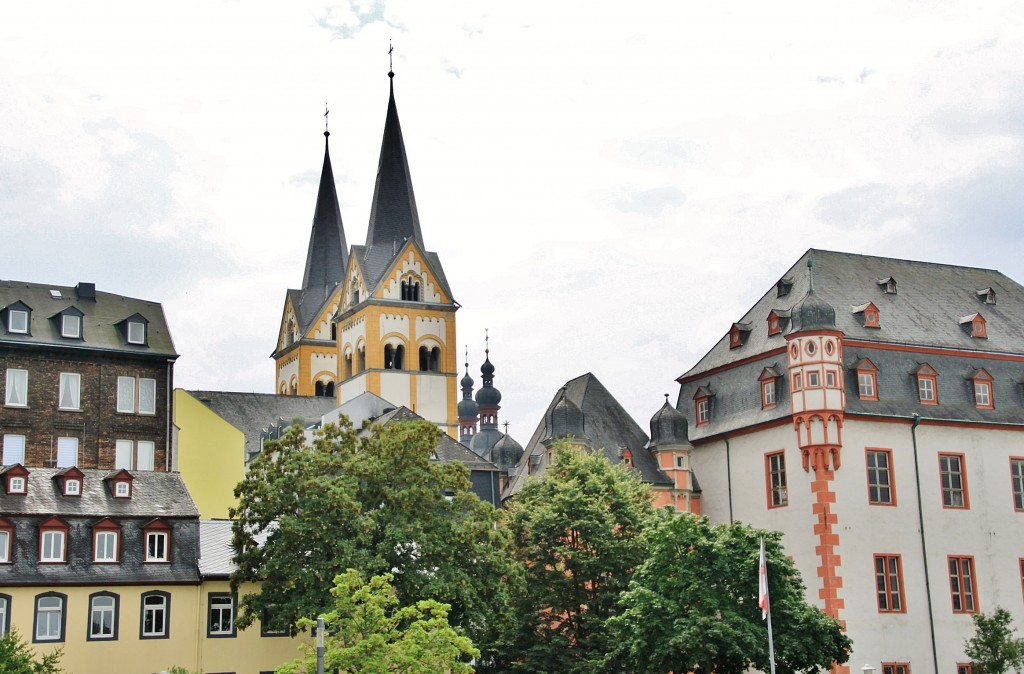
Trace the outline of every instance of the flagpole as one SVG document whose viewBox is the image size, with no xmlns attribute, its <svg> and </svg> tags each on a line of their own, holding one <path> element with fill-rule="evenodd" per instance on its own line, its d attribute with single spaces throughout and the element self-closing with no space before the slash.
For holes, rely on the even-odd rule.
<svg viewBox="0 0 1024 674">
<path fill-rule="evenodd" d="M 764 537 L 762 536 L 760 540 L 759 569 L 759 605 L 762 610 L 762 618 L 767 620 L 768 639 L 770 662 L 770 674 L 776 674 L 771 616 L 770 603 L 768 585 Z"/>
</svg>

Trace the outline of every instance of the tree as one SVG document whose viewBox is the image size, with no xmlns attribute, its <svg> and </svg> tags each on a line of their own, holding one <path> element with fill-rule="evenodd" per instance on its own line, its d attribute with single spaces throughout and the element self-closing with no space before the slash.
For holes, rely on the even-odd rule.
<svg viewBox="0 0 1024 674">
<path fill-rule="evenodd" d="M 389 574 L 374 576 L 365 584 L 356 570 L 350 569 L 337 577 L 331 592 L 334 598 L 334 608 L 323 616 L 325 623 L 325 670 L 342 674 L 469 674 L 475 670 L 462 660 L 480 656 L 469 640 L 450 625 L 447 618 L 449 606 L 432 600 L 423 600 L 401 608 L 392 584 L 393 577 Z M 303 674 L 316 671 L 316 647 L 306 646 L 304 657 L 277 668 L 277 674 Z M 301 619 L 309 627 L 315 626 L 315 620 Z"/>
<path fill-rule="evenodd" d="M 622 596 L 623 613 L 611 621 L 618 648 L 610 661 L 624 664 L 629 671 L 649 673 L 692 672 L 699 674 L 739 674 L 752 667 L 769 672 L 767 627 L 758 604 L 759 539 L 764 535 L 777 672 L 811 672 L 830 668 L 833 662 L 846 663 L 851 644 L 836 620 L 805 602 L 803 582 L 779 543 L 780 533 L 760 531 L 738 523 L 714 526 L 704 517 L 664 510 L 644 534 L 649 555 L 634 575 L 628 591 Z"/>
<path fill-rule="evenodd" d="M 420 600 L 431 599 L 451 605 L 450 619 L 478 643 L 487 644 L 505 628 L 500 621 L 508 617 L 507 587 L 519 578 L 508 548 L 508 534 L 496 525 L 501 513 L 469 491 L 468 471 L 460 464 L 443 464 L 431 458 L 441 433 L 434 425 L 424 421 L 394 421 L 376 429 L 367 437 L 358 440 L 347 420 L 340 426 L 328 425 L 308 444 L 299 428 L 292 427 L 280 441 L 267 444 L 235 491 L 240 503 L 233 511 L 237 570 L 231 578 L 234 589 L 247 582 L 261 583 L 259 591 L 242 596 L 239 626 L 247 626 L 259 618 L 276 629 L 301 629 L 300 618 L 312 618 L 330 609 L 333 579 L 350 567 L 367 577 L 390 573 L 400 606 L 409 606 Z"/>
<path fill-rule="evenodd" d="M 0 637 L 0 674 L 62 674 L 60 666 L 61 650 L 52 651 L 38 660 L 26 643 L 22 641 L 16 629 L 12 630 Z"/>
<path fill-rule="evenodd" d="M 1015 629 L 1012 625 L 1013 617 L 1004 607 L 997 607 L 990 616 L 980 613 L 973 615 L 975 634 L 965 642 L 965 653 L 972 662 L 972 670 L 974 674 L 1002 674 L 1012 668 L 1019 673 L 1024 666 L 1024 639 L 1015 637 Z"/>
<path fill-rule="evenodd" d="M 606 624 L 617 612 L 617 596 L 627 587 L 632 571 L 645 556 L 640 533 L 653 511 L 649 490 L 625 466 L 614 466 L 599 453 L 580 454 L 563 446 L 558 448 L 555 461 L 541 477 L 529 481 L 510 506 L 509 523 L 517 556 L 525 566 L 526 587 L 515 603 L 517 626 L 499 663 L 510 671 L 576 673 L 604 671 L 603 661 L 611 644 Z"/>
</svg>

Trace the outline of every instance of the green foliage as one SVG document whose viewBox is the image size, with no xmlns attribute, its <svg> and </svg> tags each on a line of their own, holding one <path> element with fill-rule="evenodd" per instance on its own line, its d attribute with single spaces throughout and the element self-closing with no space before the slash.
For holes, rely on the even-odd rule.
<svg viewBox="0 0 1024 674">
<path fill-rule="evenodd" d="M 12 630 L 0 637 L 0 674 L 61 674 L 63 670 L 58 666 L 62 654 L 59 649 L 37 659 L 29 647 L 19 636 L 16 629 Z"/>
<path fill-rule="evenodd" d="M 835 620 L 805 601 L 803 582 L 779 543 L 780 535 L 737 524 L 712 526 L 706 518 L 663 510 L 644 534 L 649 555 L 633 576 L 629 590 L 622 596 L 623 613 L 610 621 L 619 648 L 610 661 L 625 666 L 628 671 L 650 673 L 681 672 L 739 674 L 751 667 L 769 672 L 767 628 L 758 605 L 759 540 L 764 535 L 777 671 L 781 674 L 829 669 L 834 661 L 842 664 L 848 660 L 851 643 Z"/>
<path fill-rule="evenodd" d="M 171 667 L 167 670 L 168 674 L 202 674 L 202 671 L 194 672 L 184 667 L 175 665 Z"/>
<path fill-rule="evenodd" d="M 409 606 L 428 598 L 451 605 L 450 622 L 463 628 L 475 642 L 486 644 L 505 629 L 501 623 L 508 618 L 507 587 L 520 577 L 509 553 L 508 534 L 496 525 L 501 513 L 469 491 L 468 471 L 461 464 L 444 464 L 430 459 L 441 435 L 436 426 L 424 421 L 390 423 L 359 440 L 347 421 L 340 427 L 328 425 L 307 445 L 300 429 L 292 427 L 280 441 L 268 443 L 235 490 L 240 505 L 232 511 L 238 570 L 232 577 L 233 588 L 250 581 L 262 583 L 260 592 L 242 596 L 239 626 L 249 626 L 265 612 L 273 629 L 302 629 L 301 618 L 311 618 L 332 609 L 331 590 L 336 576 L 353 567 L 365 578 L 390 573 L 400 606 Z"/>
<path fill-rule="evenodd" d="M 1024 639 L 1015 637 L 1015 629 L 1012 625 L 1013 618 L 1005 608 L 997 607 L 990 616 L 980 613 L 973 615 L 975 634 L 965 642 L 965 653 L 972 662 L 972 670 L 974 674 L 1003 674 L 1011 669 L 1020 672 L 1024 665 Z"/>
<path fill-rule="evenodd" d="M 516 627 L 497 665 L 509 671 L 575 673 L 606 671 L 603 662 L 611 643 L 606 622 L 618 612 L 617 597 L 626 588 L 633 571 L 646 554 L 639 534 L 653 512 L 649 490 L 623 466 L 614 466 L 600 454 L 581 455 L 564 446 L 558 448 L 555 462 L 540 478 L 531 480 L 515 498 L 508 517 L 517 555 L 525 566 L 526 587 L 516 602 Z"/>
<path fill-rule="evenodd" d="M 391 584 L 393 577 L 389 574 L 375 576 L 365 584 L 356 570 L 350 569 L 337 577 L 331 592 L 334 598 L 334 608 L 323 616 L 325 621 L 325 670 L 342 674 L 470 674 L 475 670 L 462 660 L 480 656 L 469 639 L 450 626 L 448 619 L 448 605 L 431 600 L 423 600 L 402 608 Z M 306 646 L 304 657 L 276 669 L 277 674 L 302 674 L 316 671 L 316 646 Z M 315 628 L 316 620 L 302 619 L 306 627 Z"/>
</svg>

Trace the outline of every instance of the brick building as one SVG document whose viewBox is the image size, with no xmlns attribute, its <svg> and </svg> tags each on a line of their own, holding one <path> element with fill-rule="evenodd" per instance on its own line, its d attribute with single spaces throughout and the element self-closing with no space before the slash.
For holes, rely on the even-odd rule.
<svg viewBox="0 0 1024 674">
<path fill-rule="evenodd" d="M 170 428 L 174 361 L 178 358 L 160 304 L 96 291 L 94 284 L 80 283 L 73 288 L 0 280 L 0 369 L 4 403 L 0 410 L 0 434 L 2 438 L 2 465 L 21 464 L 28 467 L 66 467 L 165 471 L 171 467 Z"/>
</svg>

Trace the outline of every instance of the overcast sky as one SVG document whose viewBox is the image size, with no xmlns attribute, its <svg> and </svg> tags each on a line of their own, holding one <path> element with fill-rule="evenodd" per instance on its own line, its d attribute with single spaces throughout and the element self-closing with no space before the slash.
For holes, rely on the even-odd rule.
<svg viewBox="0 0 1024 674">
<path fill-rule="evenodd" d="M 91 280 L 101 290 L 163 302 L 177 348 L 176 385 L 187 388 L 272 392 L 274 347 L 286 289 L 300 286 L 323 153 L 324 104 L 330 107 L 331 152 L 348 243 L 364 243 L 388 92 L 388 40 L 393 40 L 396 93 L 426 246 L 439 254 L 458 303 L 459 362 L 468 343 L 471 374 L 479 382 L 486 327 L 509 434 L 525 443 L 556 390 L 570 378 L 592 371 L 644 428 L 675 383 L 809 247 L 993 268 L 1024 282 L 1024 4 L 1017 2 L 608 2 L 491 1 L 303 3 L 207 2 L 4 3 L 0 8 L 0 278 L 65 285 Z"/>
</svg>

